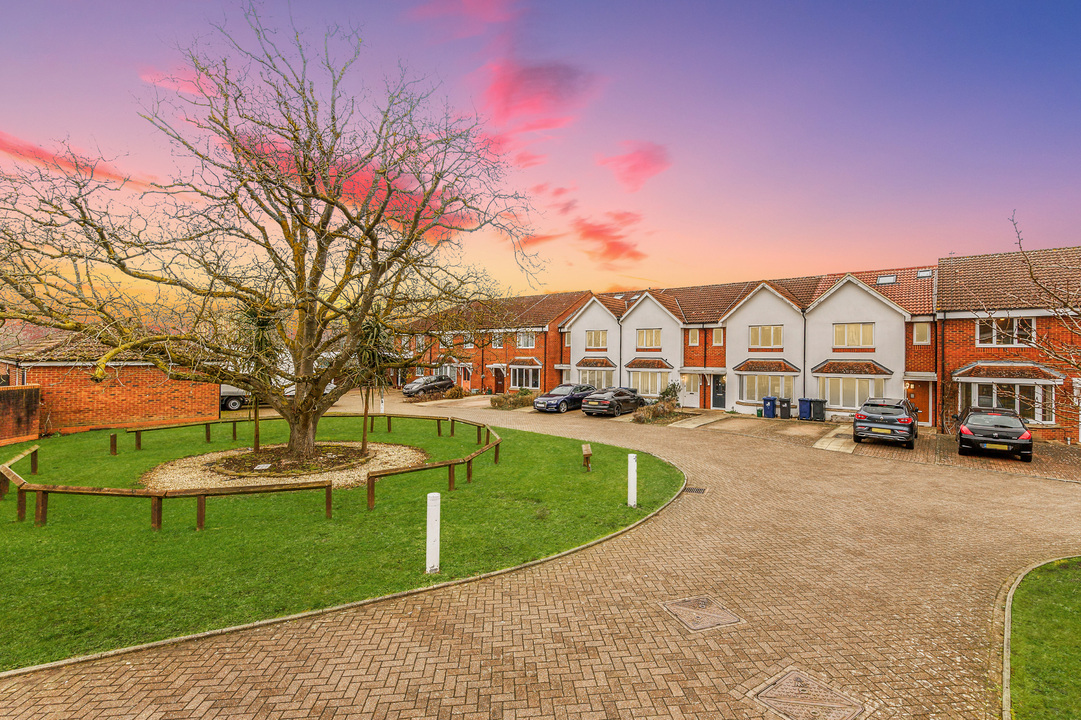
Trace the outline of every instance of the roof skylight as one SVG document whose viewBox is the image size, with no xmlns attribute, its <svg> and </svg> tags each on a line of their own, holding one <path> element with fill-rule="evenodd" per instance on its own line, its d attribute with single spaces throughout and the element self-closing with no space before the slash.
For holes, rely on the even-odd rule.
<svg viewBox="0 0 1081 720">
<path fill-rule="evenodd" d="M 917 271 L 916 278 L 928 278 L 932 277 L 933 273 L 933 269 L 922 269 Z"/>
<path fill-rule="evenodd" d="M 882 275 L 878 276 L 876 283 L 878 285 L 886 285 L 895 283 L 898 277 L 894 274 L 890 274 L 888 275 Z"/>
</svg>

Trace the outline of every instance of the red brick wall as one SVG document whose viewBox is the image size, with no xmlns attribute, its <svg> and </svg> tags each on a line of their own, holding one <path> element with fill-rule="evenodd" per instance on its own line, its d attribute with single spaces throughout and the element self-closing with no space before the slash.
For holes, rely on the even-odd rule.
<svg viewBox="0 0 1081 720">
<path fill-rule="evenodd" d="M 35 385 L 0 387 L 0 446 L 36 439 L 39 437 L 39 413 L 40 389 Z M 0 375 L 6 374 L 6 370 L 0 369 Z"/>
<path fill-rule="evenodd" d="M 1048 358 L 1037 348 L 1026 346 L 1001 346 L 989 347 L 976 345 L 976 321 L 971 319 L 952 319 L 941 321 L 943 340 L 942 365 L 939 369 L 939 385 L 942 389 L 940 408 L 945 404 L 945 414 L 949 415 L 957 411 L 957 384 L 952 381 L 952 375 L 958 368 L 976 361 L 1018 361 L 1035 362 L 1058 370 L 1068 376 L 1062 385 L 1055 386 L 1056 418 L 1059 427 L 1034 427 L 1033 431 L 1037 438 L 1064 441 L 1068 436 L 1076 443 L 1078 436 L 1078 419 L 1075 411 L 1070 407 L 1069 400 L 1073 395 L 1074 387 L 1070 377 L 1077 374 L 1077 369 Z M 1078 339 L 1070 334 L 1056 319 L 1047 317 L 1034 318 L 1034 333 L 1059 341 L 1076 343 Z"/>
<path fill-rule="evenodd" d="M 699 329 L 699 344 L 695 346 L 690 345 L 690 334 L 689 329 L 683 329 L 683 365 L 690 367 L 725 367 L 726 358 L 725 345 L 712 346 L 712 328 Z M 712 376 L 707 374 L 701 381 L 699 395 L 699 408 L 709 408 L 711 387 Z"/>
<path fill-rule="evenodd" d="M 936 367 L 937 329 L 936 324 L 931 321 L 931 343 L 926 345 L 913 345 L 913 322 L 905 323 L 905 345 L 906 351 L 905 370 L 915 372 L 934 372 Z"/>
<path fill-rule="evenodd" d="M 157 368 L 146 366 L 130 366 L 110 367 L 108 378 L 99 383 L 91 380 L 89 367 L 51 366 L 27 368 L 27 382 L 41 386 L 40 430 L 45 433 L 60 431 L 71 432 L 100 427 L 113 427 L 207 419 L 219 417 L 219 387 L 215 384 L 170 380 Z"/>
</svg>

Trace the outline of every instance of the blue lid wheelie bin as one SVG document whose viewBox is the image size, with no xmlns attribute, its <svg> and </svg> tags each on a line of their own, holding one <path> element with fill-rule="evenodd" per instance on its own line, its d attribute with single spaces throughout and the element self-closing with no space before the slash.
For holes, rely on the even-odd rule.
<svg viewBox="0 0 1081 720">
<path fill-rule="evenodd" d="M 798 418 L 801 420 L 811 420 L 812 416 L 811 403 L 811 398 L 798 398 Z"/>
<path fill-rule="evenodd" d="M 776 418 L 776 409 L 777 397 L 773 396 L 768 396 L 763 398 L 763 415 L 767 418 Z"/>
</svg>

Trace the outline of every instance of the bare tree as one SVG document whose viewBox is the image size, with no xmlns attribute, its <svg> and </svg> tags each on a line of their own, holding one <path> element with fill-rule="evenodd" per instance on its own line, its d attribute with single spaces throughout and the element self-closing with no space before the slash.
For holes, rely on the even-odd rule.
<svg viewBox="0 0 1081 720">
<path fill-rule="evenodd" d="M 353 92 L 361 41 L 355 32 L 332 27 L 314 48 L 295 30 L 279 36 L 249 5 L 241 33 L 217 26 L 219 49 L 204 45 L 185 51 L 196 78 L 173 96 L 157 96 L 143 115 L 173 145 L 182 167 L 171 181 L 140 188 L 67 150 L 51 163 L 18 166 L 0 176 L 0 317 L 91 335 L 113 349 L 98 360 L 97 375 L 104 378 L 106 364 L 122 354 L 148 359 L 173 378 L 227 383 L 252 391 L 270 403 L 290 425 L 289 453 L 295 458 L 312 456 L 318 420 L 341 395 L 374 374 L 365 363 L 378 356 L 381 370 L 419 363 L 424 349 L 395 358 L 363 351 L 375 325 L 389 334 L 418 320 L 493 294 L 484 271 L 461 262 L 462 237 L 479 229 L 503 234 L 519 253 L 527 202 L 504 187 L 506 166 L 484 134 L 480 122 L 435 103 L 431 88 L 400 73 L 380 93 Z"/>
</svg>

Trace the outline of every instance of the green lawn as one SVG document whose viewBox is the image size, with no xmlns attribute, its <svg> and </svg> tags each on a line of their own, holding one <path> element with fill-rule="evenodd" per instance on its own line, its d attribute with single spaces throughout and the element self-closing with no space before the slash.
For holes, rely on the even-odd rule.
<svg viewBox="0 0 1081 720">
<path fill-rule="evenodd" d="M 639 452 L 638 509 L 626 508 L 626 450 L 593 443 L 593 473 L 582 469 L 580 441 L 503 429 L 499 466 L 488 453 L 474 462 L 474 483 L 466 484 L 464 468 L 459 468 L 456 492 L 447 493 L 446 468 L 385 479 L 378 483 L 376 510 L 367 512 L 365 488 L 334 491 L 333 520 L 325 519 L 322 491 L 207 498 L 206 530 L 195 532 L 195 498 L 166 499 L 161 532 L 150 530 L 150 499 L 51 495 L 47 526 L 33 525 L 33 495 L 28 496 L 28 520 L 16 523 L 14 489 L 0 503 L 0 670 L 9 669 L 354 601 L 509 567 L 575 547 L 635 522 L 669 500 L 683 480 L 676 468 Z M 228 425 L 214 426 L 215 443 L 205 444 L 202 426 L 143 434 L 143 451 L 134 451 L 134 435 L 121 433 L 118 457 L 108 455 L 108 431 L 41 439 L 39 475 L 30 479 L 28 457 L 13 467 L 30 481 L 54 484 L 137 487 L 140 474 L 164 461 L 252 443 L 250 424 L 243 423 L 235 444 Z M 370 439 L 420 446 L 436 461 L 465 456 L 477 448 L 475 428 L 460 425 L 456 437 L 437 437 L 432 421 L 396 419 L 389 437 L 379 420 Z M 443 492 L 441 574 L 424 574 L 426 493 Z M 319 427 L 319 440 L 359 440 L 360 419 L 324 418 Z M 262 423 L 263 443 L 284 442 L 287 427 L 280 420 Z M 0 448 L 4 461 L 29 444 Z"/>
<path fill-rule="evenodd" d="M 1013 601 L 1011 654 L 1011 695 L 1014 717 L 1018 720 L 1075 720 L 1081 717 L 1081 557 L 1045 565 L 1029 573 L 1016 590 Z"/>
</svg>

